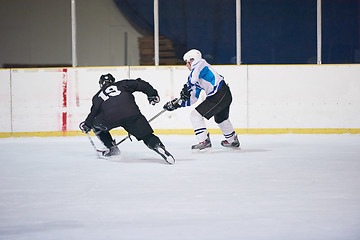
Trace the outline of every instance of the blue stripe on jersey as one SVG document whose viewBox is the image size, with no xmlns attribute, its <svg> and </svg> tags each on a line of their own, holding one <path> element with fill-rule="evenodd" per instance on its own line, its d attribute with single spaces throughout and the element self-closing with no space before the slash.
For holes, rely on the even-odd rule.
<svg viewBox="0 0 360 240">
<path fill-rule="evenodd" d="M 205 66 L 201 71 L 199 75 L 199 78 L 201 78 L 208 82 L 210 82 L 214 87 L 215 83 L 215 76 L 208 67 L 209 66 Z"/>
<path fill-rule="evenodd" d="M 224 82 L 224 80 L 220 80 L 222 81 L 217 85 L 219 86 L 214 86 L 213 91 L 208 94 L 208 96 L 212 96 L 214 92 L 217 92 L 221 87 Z"/>
<path fill-rule="evenodd" d="M 200 95 L 202 89 L 196 88 L 195 98 L 196 97 L 198 99 Z"/>
</svg>

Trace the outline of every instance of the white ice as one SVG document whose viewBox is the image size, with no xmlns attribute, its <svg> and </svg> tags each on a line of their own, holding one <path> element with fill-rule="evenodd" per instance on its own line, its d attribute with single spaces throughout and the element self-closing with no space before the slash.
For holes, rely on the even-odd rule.
<svg viewBox="0 0 360 240">
<path fill-rule="evenodd" d="M 0 139 L 0 240 L 130 240 L 134 239 L 179 240 L 238 240 L 360 240 L 360 135 L 290 135 L 239 135 L 243 150 L 224 149 L 220 145 L 221 135 L 211 135 L 214 148 L 212 153 L 192 153 L 189 146 L 196 141 L 194 136 L 158 135 L 177 160 L 176 165 L 169 165 L 141 142 L 127 140 L 121 146 L 122 156 L 120 160 L 113 161 L 98 159 L 86 136 L 82 137 L 20 138 Z M 124 136 L 116 136 L 119 141 Z"/>
</svg>

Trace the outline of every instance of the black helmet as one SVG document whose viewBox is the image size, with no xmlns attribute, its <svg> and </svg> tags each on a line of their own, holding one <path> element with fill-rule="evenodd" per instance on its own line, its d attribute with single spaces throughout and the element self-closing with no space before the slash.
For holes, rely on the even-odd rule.
<svg viewBox="0 0 360 240">
<path fill-rule="evenodd" d="M 113 83 L 115 80 L 115 79 L 109 72 L 108 74 L 102 75 L 101 76 L 99 82 L 99 84 L 101 88 L 106 85 Z"/>
</svg>

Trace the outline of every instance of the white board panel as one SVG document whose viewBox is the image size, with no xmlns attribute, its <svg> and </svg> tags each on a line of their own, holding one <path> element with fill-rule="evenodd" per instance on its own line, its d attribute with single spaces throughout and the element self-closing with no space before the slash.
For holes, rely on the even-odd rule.
<svg viewBox="0 0 360 240">
<path fill-rule="evenodd" d="M 142 113 L 148 120 L 163 110 L 163 105 L 168 101 L 178 96 L 178 92 L 179 94 L 181 89 L 176 90 L 177 84 L 175 87 L 174 74 L 174 67 L 131 67 L 130 75 L 132 79 L 140 78 L 148 82 L 157 90 L 160 97 L 160 102 L 154 106 L 148 104 L 146 95 L 139 93 L 134 94 L 136 98 L 137 103 Z M 151 122 L 151 126 L 155 129 L 178 129 L 185 128 L 183 124 L 181 128 L 180 125 L 174 118 L 177 115 L 174 110 L 173 112 L 166 112 Z"/>
<path fill-rule="evenodd" d="M 63 92 L 63 81 L 66 81 L 66 75 L 63 71 L 63 69 L 14 69 L 11 74 L 12 78 L 12 93 L 13 131 L 18 132 L 56 131 L 61 131 L 62 129 Z"/>
<path fill-rule="evenodd" d="M 10 70 L 6 69 L 0 69 L 0 99 L 1 103 L 0 108 L 0 132 L 11 132 L 11 93 L 10 88 L 11 84 L 10 79 Z"/>
<path fill-rule="evenodd" d="M 214 66 L 219 73 L 224 76 L 225 82 L 229 85 L 232 95 L 233 101 L 230 108 L 230 115 L 229 117 L 235 129 L 236 128 L 247 128 L 248 124 L 247 110 L 247 88 L 248 90 L 247 81 L 247 66 Z"/>
<path fill-rule="evenodd" d="M 360 123 L 358 119 L 360 108 L 359 99 L 360 85 L 357 79 L 360 74 L 360 69 L 358 65 L 328 65 L 290 66 L 272 66 L 249 66 L 249 72 L 248 76 L 249 86 L 248 104 L 249 110 L 249 128 L 358 128 Z"/>
</svg>

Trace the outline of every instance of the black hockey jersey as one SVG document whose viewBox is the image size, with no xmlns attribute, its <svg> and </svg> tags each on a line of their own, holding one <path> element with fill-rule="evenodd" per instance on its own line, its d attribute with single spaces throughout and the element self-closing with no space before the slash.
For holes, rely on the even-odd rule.
<svg viewBox="0 0 360 240">
<path fill-rule="evenodd" d="M 140 110 L 135 101 L 135 99 L 132 93 L 136 91 L 142 92 L 148 96 L 156 96 L 157 92 L 149 83 L 139 78 L 135 80 L 124 80 L 118 81 L 114 83 L 103 86 L 95 95 L 92 99 L 92 105 L 91 110 L 85 121 L 86 125 L 91 126 L 94 119 L 98 114 L 103 114 L 103 118 L 106 122 L 111 123 L 139 114 L 140 114 Z"/>
</svg>

